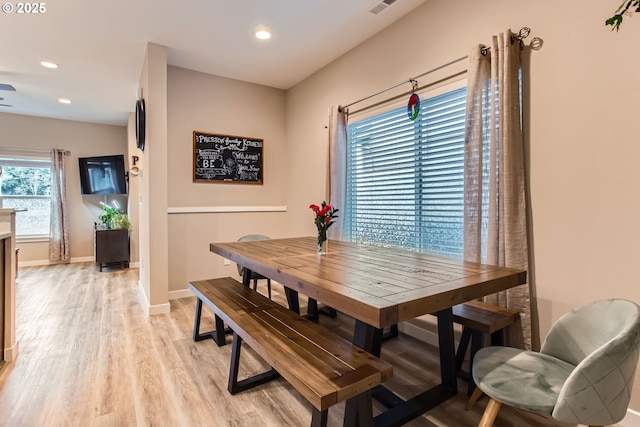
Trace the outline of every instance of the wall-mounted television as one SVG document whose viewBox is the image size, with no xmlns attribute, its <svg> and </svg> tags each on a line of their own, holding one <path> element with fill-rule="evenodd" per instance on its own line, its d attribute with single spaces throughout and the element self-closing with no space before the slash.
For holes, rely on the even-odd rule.
<svg viewBox="0 0 640 427">
<path fill-rule="evenodd" d="M 82 194 L 126 194 L 126 177 L 125 170 L 124 155 L 111 155 L 109 156 L 103 156 L 79 158 L 80 181 Z"/>
</svg>

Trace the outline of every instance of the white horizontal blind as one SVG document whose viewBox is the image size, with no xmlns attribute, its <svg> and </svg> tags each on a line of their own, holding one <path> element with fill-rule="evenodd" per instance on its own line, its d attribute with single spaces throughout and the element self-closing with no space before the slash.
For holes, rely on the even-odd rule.
<svg viewBox="0 0 640 427">
<path fill-rule="evenodd" d="M 51 181 L 51 154 L 47 152 L 39 152 L 30 150 L 8 149 L 0 148 L 0 207 L 16 209 L 16 237 L 21 241 L 35 241 L 48 239 L 50 230 L 51 197 L 50 193 Z"/>
<path fill-rule="evenodd" d="M 408 120 L 406 108 L 401 108 L 348 125 L 347 205 L 345 219 L 346 238 L 357 242 L 372 243 L 457 256 L 463 256 L 464 131 L 465 123 L 466 87 L 421 101 L 420 116 L 414 121 Z"/>
</svg>

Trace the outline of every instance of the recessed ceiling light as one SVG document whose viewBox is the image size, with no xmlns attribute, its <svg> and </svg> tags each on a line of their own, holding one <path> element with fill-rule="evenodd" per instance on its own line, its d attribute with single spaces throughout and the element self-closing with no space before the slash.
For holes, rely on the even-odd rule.
<svg viewBox="0 0 640 427">
<path fill-rule="evenodd" d="M 59 98 L 58 101 L 59 103 L 66 104 L 70 104 L 71 102 L 71 100 L 67 98 Z"/>
<path fill-rule="evenodd" d="M 40 63 L 43 67 L 53 69 L 57 69 L 59 65 L 50 61 L 41 61 Z"/>
<path fill-rule="evenodd" d="M 271 33 L 269 29 L 262 27 L 256 30 L 254 34 L 256 38 L 263 40 L 267 40 L 271 38 Z"/>
</svg>

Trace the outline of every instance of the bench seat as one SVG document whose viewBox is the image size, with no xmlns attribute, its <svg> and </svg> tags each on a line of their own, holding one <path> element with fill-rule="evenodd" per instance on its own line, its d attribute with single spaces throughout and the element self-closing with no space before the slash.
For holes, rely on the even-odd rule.
<svg viewBox="0 0 640 427">
<path fill-rule="evenodd" d="M 192 282 L 188 285 L 198 298 L 197 304 L 205 303 L 215 314 L 217 331 L 224 321 L 234 333 L 228 390 L 233 394 L 275 378 L 279 375 L 285 379 L 314 407 L 312 425 L 326 425 L 327 411 L 330 406 L 342 401 L 347 401 L 347 408 L 351 407 L 353 411 L 345 410 L 345 425 L 357 422 L 361 425 L 372 424 L 372 410 L 369 390 L 391 377 L 393 367 L 322 326 L 312 322 L 243 285 L 232 278 L 223 278 Z M 242 339 L 272 367 L 271 371 L 241 381 L 237 380 L 238 367 Z M 215 331 L 209 335 L 221 346 L 225 343 L 224 332 Z M 194 338 L 208 335 L 199 333 L 199 318 L 194 325 Z M 347 413 L 356 418 L 347 420 Z M 196 317 L 200 314 L 196 306 Z"/>
<path fill-rule="evenodd" d="M 454 322 L 460 324 L 463 328 L 462 334 L 456 355 L 456 365 L 459 375 L 469 382 L 468 393 L 470 397 L 475 388 L 471 370 L 473 358 L 483 345 L 483 338 L 485 334 L 490 336 L 491 345 L 498 346 L 504 345 L 504 329 L 518 320 L 521 314 L 516 310 L 476 300 L 454 306 L 452 310 Z M 470 366 L 468 374 L 461 369 L 469 344 L 471 340 Z"/>
</svg>

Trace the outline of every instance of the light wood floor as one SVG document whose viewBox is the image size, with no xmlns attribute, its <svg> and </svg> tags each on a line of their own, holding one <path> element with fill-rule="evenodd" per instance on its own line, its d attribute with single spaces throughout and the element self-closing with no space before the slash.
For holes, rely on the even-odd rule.
<svg viewBox="0 0 640 427">
<path fill-rule="evenodd" d="M 196 297 L 172 300 L 170 314 L 146 317 L 139 303 L 137 285 L 137 269 L 97 272 L 93 262 L 63 266 L 34 267 L 21 269 L 17 285 L 17 333 L 20 351 L 16 363 L 5 364 L 0 373 L 0 426 L 229 426 L 306 426 L 310 425 L 311 407 L 283 380 L 278 380 L 232 397 L 226 390 L 231 345 L 219 348 L 211 341 L 193 342 L 191 338 Z M 394 365 L 394 378 L 387 385 L 405 399 L 435 383 L 439 372 L 436 349 L 407 336 L 385 343 L 382 357 Z M 461 394 L 407 425 L 412 426 L 476 426 L 488 399 L 483 399 L 472 411 L 464 411 L 466 384 L 460 381 Z M 502 409 L 495 426 L 568 426 L 508 408 Z M 247 348 L 243 353 L 241 376 L 257 373 L 268 368 Z M 354 323 L 342 314 L 337 319 L 321 318 L 320 322 L 349 338 Z M 339 404 L 330 410 L 329 426 L 341 426 L 344 406 Z M 206 308 L 202 331 L 212 327 L 213 320 Z M 284 301 L 280 285 L 274 284 L 274 299 Z"/>
</svg>

